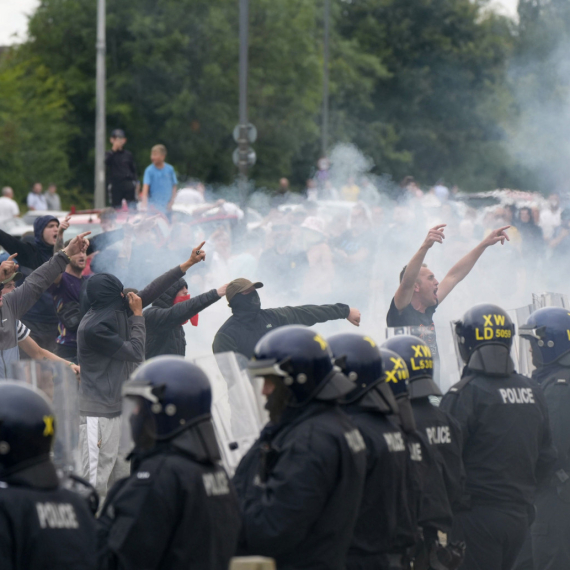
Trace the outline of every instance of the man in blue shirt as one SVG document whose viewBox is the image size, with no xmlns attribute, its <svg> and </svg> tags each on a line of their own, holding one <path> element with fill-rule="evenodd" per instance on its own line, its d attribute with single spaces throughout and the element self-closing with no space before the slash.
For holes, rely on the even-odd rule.
<svg viewBox="0 0 570 570">
<path fill-rule="evenodd" d="M 146 209 L 149 204 L 158 210 L 164 212 L 171 209 L 176 193 L 177 178 L 173 167 L 169 164 L 165 162 L 167 151 L 165 145 L 155 145 L 151 150 L 151 160 L 152 164 L 147 167 L 144 174 L 142 194 L 142 205 Z"/>
</svg>

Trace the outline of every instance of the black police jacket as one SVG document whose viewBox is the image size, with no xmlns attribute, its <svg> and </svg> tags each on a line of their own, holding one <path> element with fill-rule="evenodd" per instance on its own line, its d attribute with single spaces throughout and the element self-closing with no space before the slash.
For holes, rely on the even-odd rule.
<svg viewBox="0 0 570 570">
<path fill-rule="evenodd" d="M 417 523 L 414 505 L 409 503 L 409 482 L 410 478 L 406 437 L 401 428 L 393 423 L 381 412 L 362 408 L 358 405 L 351 405 L 344 408 L 362 435 L 366 445 L 367 468 L 366 481 L 359 513 L 347 559 L 347 569 L 376 569 L 384 566 L 386 554 L 400 552 L 414 544 L 417 531 Z"/>
<path fill-rule="evenodd" d="M 52 464 L 48 461 L 0 480 L 0 569 L 5 570 L 44 570 L 50 568 L 73 570 L 96 570 L 95 520 L 83 498 L 73 491 L 63 488 L 57 478 Z"/>
<path fill-rule="evenodd" d="M 417 430 L 421 432 L 424 437 L 435 452 L 440 454 L 442 459 L 442 473 L 452 510 L 459 510 L 464 496 L 465 474 L 462 456 L 462 438 L 460 426 L 446 411 L 432 404 L 428 397 L 411 399 L 411 403 Z"/>
<path fill-rule="evenodd" d="M 414 431 L 406 434 L 409 456 L 409 462 L 412 473 L 410 496 L 415 498 L 416 502 L 418 524 L 424 531 L 424 536 L 434 537 L 438 531 L 450 532 L 452 523 L 452 511 L 443 474 L 443 460 L 440 454 L 436 452 L 428 442 L 427 438 L 419 431 Z"/>
<path fill-rule="evenodd" d="M 233 478 L 242 508 L 243 517 L 242 550 L 244 554 L 255 554 L 273 557 L 279 569 L 343 570 L 357 517 L 366 473 L 365 444 L 359 431 L 337 405 L 312 401 L 301 408 L 287 410 L 282 421 L 278 425 L 266 427 L 261 436 L 241 461 Z"/>
<path fill-rule="evenodd" d="M 552 443 L 547 407 L 541 390 L 535 382 L 515 372 L 505 375 L 491 375 L 465 368 L 461 381 L 453 386 L 443 398 L 441 408 L 449 413 L 459 422 L 463 437 L 463 458 L 466 474 L 466 500 L 472 504 L 486 504 L 508 508 L 525 509 L 533 503 L 537 486 L 551 476 L 557 455 Z"/>
<path fill-rule="evenodd" d="M 298 324 L 309 326 L 335 319 L 346 319 L 351 309 L 346 305 L 338 303 L 331 305 L 309 305 L 294 307 L 285 307 L 261 310 L 250 313 L 238 313 L 231 316 L 218 331 L 214 339 L 212 348 L 214 353 L 234 352 L 243 354 L 246 358 L 250 358 L 258 341 L 267 333 L 276 328 L 286 325 Z"/>
<path fill-rule="evenodd" d="M 117 482 L 110 491 L 98 522 L 97 538 L 99 570 L 137 570 L 143 568 L 147 570 L 184 570 L 193 569 L 226 570 L 236 548 L 240 525 L 239 509 L 234 490 L 223 468 L 217 465 L 208 454 L 201 451 L 192 441 L 190 432 L 185 432 L 172 442 L 138 458 L 134 463 L 131 475 Z"/>
</svg>

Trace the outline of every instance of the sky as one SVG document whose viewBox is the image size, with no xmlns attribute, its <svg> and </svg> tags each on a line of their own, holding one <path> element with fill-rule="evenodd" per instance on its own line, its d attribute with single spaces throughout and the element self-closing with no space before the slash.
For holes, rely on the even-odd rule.
<svg viewBox="0 0 570 570">
<path fill-rule="evenodd" d="M 26 36 L 27 20 L 27 15 L 31 14 L 39 4 L 39 0 L 0 0 L 0 46 L 5 45 L 9 45 L 24 40 Z M 506 15 L 515 16 L 518 0 L 492 0 L 492 4 L 496 10 Z"/>
</svg>

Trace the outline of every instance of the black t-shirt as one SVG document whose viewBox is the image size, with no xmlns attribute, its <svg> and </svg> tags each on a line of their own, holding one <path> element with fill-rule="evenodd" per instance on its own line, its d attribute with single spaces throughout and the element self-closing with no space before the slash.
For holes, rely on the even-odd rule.
<svg viewBox="0 0 570 570">
<path fill-rule="evenodd" d="M 119 151 L 106 151 L 105 161 L 107 169 L 107 176 L 108 182 L 116 184 L 122 182 L 137 180 L 136 168 L 133 156 L 131 152 L 127 150 L 123 150 Z"/>
<path fill-rule="evenodd" d="M 387 327 L 414 327 L 417 329 L 410 333 L 421 338 L 430 347 L 435 363 L 434 377 L 437 379 L 438 375 L 438 362 L 439 358 L 435 328 L 433 321 L 433 316 L 439 304 L 427 308 L 424 313 L 418 311 L 410 304 L 400 311 L 396 307 L 394 299 L 393 298 L 387 316 Z"/>
<path fill-rule="evenodd" d="M 404 309 L 400 310 L 397 309 L 393 298 L 387 315 L 387 327 L 414 326 L 422 326 L 433 327 L 433 316 L 438 306 L 437 304 L 427 308 L 425 312 L 423 313 L 414 309 L 410 302 Z"/>
</svg>

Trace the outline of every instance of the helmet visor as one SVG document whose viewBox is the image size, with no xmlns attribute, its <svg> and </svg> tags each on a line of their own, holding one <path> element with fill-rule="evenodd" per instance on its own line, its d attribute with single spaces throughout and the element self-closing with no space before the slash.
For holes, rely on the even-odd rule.
<svg viewBox="0 0 570 570">
<path fill-rule="evenodd" d="M 149 402 L 145 400 L 142 396 L 125 396 L 123 400 L 123 407 L 121 427 L 121 434 L 119 446 L 119 452 L 123 457 L 127 457 L 134 449 L 143 450 L 151 449 L 156 444 L 156 427 L 155 422 L 149 407 Z"/>
</svg>

